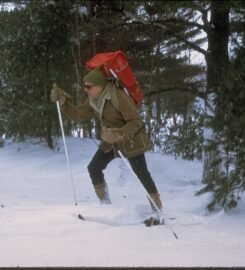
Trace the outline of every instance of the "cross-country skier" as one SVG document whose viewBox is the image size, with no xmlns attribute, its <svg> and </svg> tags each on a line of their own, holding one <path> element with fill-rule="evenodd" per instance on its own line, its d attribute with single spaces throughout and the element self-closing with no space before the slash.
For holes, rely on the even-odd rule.
<svg viewBox="0 0 245 270">
<path fill-rule="evenodd" d="M 69 94 L 64 91 L 56 85 L 53 86 L 50 97 L 52 102 L 59 101 L 62 111 L 66 116 L 74 121 L 79 122 L 87 120 L 97 116 L 101 125 L 101 143 L 97 151 L 88 166 L 88 170 L 97 196 L 101 203 L 107 204 L 111 203 L 108 188 L 104 176 L 103 171 L 112 160 L 118 156 L 118 149 L 127 158 L 133 170 L 143 185 L 158 208 L 162 210 L 162 205 L 158 191 L 151 175 L 148 170 L 144 153 L 148 148 L 147 136 L 145 130 L 144 125 L 137 108 L 132 98 L 125 93 L 121 88 L 116 86 L 115 82 L 109 81 L 102 71 L 97 68 L 88 73 L 83 79 L 84 85 L 84 89 L 88 96 L 85 102 L 78 108 L 73 106 L 70 99 Z M 152 202 L 149 200 L 153 211 L 157 212 Z"/>
</svg>

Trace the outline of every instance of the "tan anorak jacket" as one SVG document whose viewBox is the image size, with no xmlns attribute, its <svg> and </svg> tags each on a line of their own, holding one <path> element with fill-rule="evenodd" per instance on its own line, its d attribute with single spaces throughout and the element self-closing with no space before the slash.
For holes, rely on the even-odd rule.
<svg viewBox="0 0 245 270">
<path fill-rule="evenodd" d="M 123 90 L 112 83 L 107 83 L 107 84 L 97 101 L 89 96 L 84 103 L 78 108 L 74 107 L 70 102 L 66 102 L 62 107 L 62 110 L 65 115 L 72 120 L 78 123 L 96 117 L 100 120 L 101 127 L 114 128 L 120 128 L 123 133 L 123 140 L 117 143 L 112 144 L 102 141 L 99 147 L 102 151 L 107 152 L 113 149 L 117 157 L 119 149 L 126 158 L 137 156 L 145 152 L 148 148 L 147 136 L 145 132 L 144 124 L 141 118 L 137 107 L 132 98 L 127 95 Z"/>
</svg>

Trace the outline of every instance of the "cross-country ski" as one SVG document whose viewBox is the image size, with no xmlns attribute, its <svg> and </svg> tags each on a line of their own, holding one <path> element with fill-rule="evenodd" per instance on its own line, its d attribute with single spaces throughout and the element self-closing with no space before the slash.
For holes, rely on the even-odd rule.
<svg viewBox="0 0 245 270">
<path fill-rule="evenodd" d="M 148 218 L 142 221 L 132 224 L 133 225 L 140 224 L 144 224 L 148 227 L 159 225 L 163 225 L 165 224 L 163 219 L 155 218 L 156 217 L 152 217 Z M 85 221 L 90 221 L 95 222 L 102 223 L 104 222 L 99 221 L 99 218 L 97 221 L 95 217 L 93 220 L 85 218 L 84 215 L 83 215 L 79 213 L 77 216 L 78 219 Z M 127 225 L 129 225 L 128 223 Z M 105 225 L 105 222 L 104 223 Z"/>
</svg>

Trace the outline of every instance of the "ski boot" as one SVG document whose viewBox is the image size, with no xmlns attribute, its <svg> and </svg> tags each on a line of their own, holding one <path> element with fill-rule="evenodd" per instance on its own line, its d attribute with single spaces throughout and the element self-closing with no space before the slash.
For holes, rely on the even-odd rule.
<svg viewBox="0 0 245 270">
<path fill-rule="evenodd" d="M 143 221 L 146 226 L 163 225 L 164 225 L 164 221 L 161 210 L 162 210 L 162 202 L 161 202 L 159 193 L 152 193 L 151 192 L 150 197 L 152 200 L 152 201 L 148 198 L 149 201 L 152 209 L 153 213 L 150 218 L 149 218 Z M 152 202 L 153 200 L 154 204 Z M 158 209 L 155 208 L 157 207 Z"/>
<path fill-rule="evenodd" d="M 110 200 L 108 188 L 106 183 L 101 183 L 103 184 L 94 185 L 95 192 L 97 196 L 100 201 L 101 204 L 111 204 L 111 200 Z"/>
</svg>

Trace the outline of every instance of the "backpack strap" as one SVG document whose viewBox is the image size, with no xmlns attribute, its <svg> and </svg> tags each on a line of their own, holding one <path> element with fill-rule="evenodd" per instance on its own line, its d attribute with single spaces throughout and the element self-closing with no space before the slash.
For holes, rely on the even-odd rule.
<svg viewBox="0 0 245 270">
<path fill-rule="evenodd" d="M 119 111 L 119 102 L 117 94 L 117 91 L 120 91 L 117 86 L 116 83 L 113 83 L 111 88 L 110 89 L 110 96 L 112 104 L 117 111 Z"/>
</svg>

